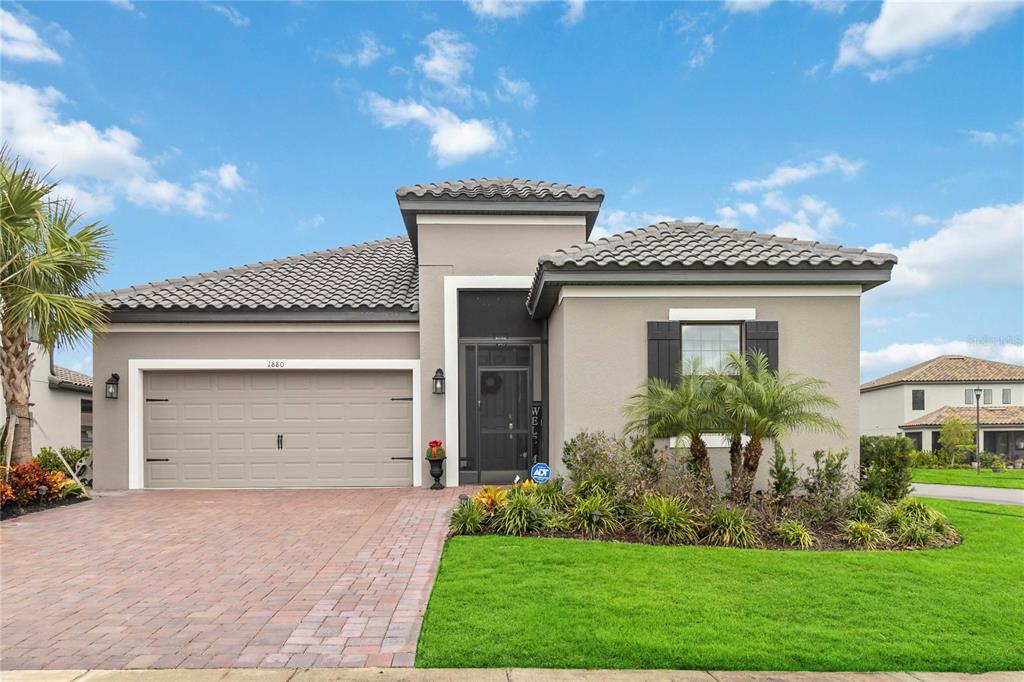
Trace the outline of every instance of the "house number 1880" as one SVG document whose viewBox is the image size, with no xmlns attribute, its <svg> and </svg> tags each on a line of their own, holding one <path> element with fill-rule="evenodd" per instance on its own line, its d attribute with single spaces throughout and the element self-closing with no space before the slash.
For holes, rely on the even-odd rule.
<svg viewBox="0 0 1024 682">
<path fill-rule="evenodd" d="M 278 360 L 271 360 L 267 362 L 267 368 L 285 368 L 285 362 Z"/>
</svg>

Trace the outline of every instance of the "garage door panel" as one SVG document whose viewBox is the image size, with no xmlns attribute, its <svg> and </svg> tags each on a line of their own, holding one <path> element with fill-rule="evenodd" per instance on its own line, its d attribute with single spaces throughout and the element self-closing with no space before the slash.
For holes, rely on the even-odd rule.
<svg viewBox="0 0 1024 682">
<path fill-rule="evenodd" d="M 411 373 L 395 371 L 339 371 L 319 372 L 237 371 L 233 372 L 161 372 L 145 373 L 144 396 L 167 402 L 146 402 L 144 427 L 147 457 L 165 458 L 170 461 L 147 463 L 145 469 L 146 485 L 154 487 L 410 486 L 413 462 L 390 458 L 411 456 L 412 403 L 390 399 L 411 396 Z M 278 434 L 283 436 L 284 449 L 277 448 Z"/>
</svg>

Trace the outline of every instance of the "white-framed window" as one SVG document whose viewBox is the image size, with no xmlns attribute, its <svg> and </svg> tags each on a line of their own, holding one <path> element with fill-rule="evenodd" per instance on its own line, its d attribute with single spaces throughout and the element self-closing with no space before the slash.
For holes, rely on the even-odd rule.
<svg viewBox="0 0 1024 682">
<path fill-rule="evenodd" d="M 986 406 L 992 404 L 993 400 L 993 389 L 983 389 L 983 402 Z"/>
<path fill-rule="evenodd" d="M 974 396 L 973 389 L 965 389 L 965 393 L 964 402 L 965 405 L 974 405 Z"/>
<path fill-rule="evenodd" d="M 1002 388 L 1002 404 L 1007 405 L 1011 404 L 1012 400 L 1012 393 L 1011 388 Z"/>
<path fill-rule="evenodd" d="M 688 367 L 696 358 L 701 368 L 722 371 L 727 366 L 729 353 L 741 351 L 741 325 L 733 323 L 709 324 L 692 324 L 684 322 L 681 326 L 681 357 L 684 367 Z"/>
<path fill-rule="evenodd" d="M 912 410 L 917 411 L 921 411 L 925 409 L 925 391 L 922 389 L 912 389 Z"/>
</svg>

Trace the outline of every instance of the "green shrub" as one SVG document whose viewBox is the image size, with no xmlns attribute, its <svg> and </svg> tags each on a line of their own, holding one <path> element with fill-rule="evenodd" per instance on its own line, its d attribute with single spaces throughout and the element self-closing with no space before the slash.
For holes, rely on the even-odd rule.
<svg viewBox="0 0 1024 682">
<path fill-rule="evenodd" d="M 903 546 L 916 547 L 925 547 L 932 543 L 936 538 L 937 534 L 930 524 L 928 525 L 908 524 L 897 529 L 895 536 L 896 543 Z"/>
<path fill-rule="evenodd" d="M 64 474 L 68 474 L 67 470 L 61 462 L 56 452 L 51 447 L 42 447 L 34 459 L 44 468 L 49 471 L 56 471 Z M 74 471 L 78 461 L 90 455 L 90 450 L 71 447 L 63 447 L 58 450 L 70 466 Z"/>
<path fill-rule="evenodd" d="M 465 499 L 460 501 L 452 511 L 449 522 L 449 529 L 452 535 L 468 535 L 480 533 L 484 530 L 489 517 L 485 504 L 473 499 Z"/>
<path fill-rule="evenodd" d="M 944 464 L 939 459 L 934 452 L 924 451 L 913 451 L 911 455 L 913 466 L 919 468 L 935 468 L 940 467 Z"/>
<path fill-rule="evenodd" d="M 506 504 L 499 507 L 491 524 L 496 532 L 508 535 L 522 535 L 542 529 L 545 513 L 544 509 L 539 499 L 529 494 L 519 494 L 510 496 Z"/>
<path fill-rule="evenodd" d="M 559 478 L 554 478 L 539 484 L 533 489 L 532 494 L 548 509 L 552 511 L 568 509 L 570 503 L 570 497 L 565 493 L 563 479 Z"/>
<path fill-rule="evenodd" d="M 864 521 L 870 523 L 877 523 L 882 520 L 887 506 L 880 500 L 872 494 L 865 492 L 861 492 L 853 498 L 850 510 L 850 515 L 853 520 Z"/>
<path fill-rule="evenodd" d="M 862 472 L 861 489 L 884 501 L 896 501 L 908 495 L 911 489 L 912 470 L 914 463 L 912 441 L 902 437 L 865 437 L 873 440 L 870 450 L 870 455 L 866 464 L 862 454 Z"/>
<path fill-rule="evenodd" d="M 839 452 L 818 450 L 813 453 L 813 465 L 807 468 L 807 476 L 802 479 L 802 484 L 809 496 L 832 498 L 840 496 L 849 488 L 852 480 L 847 468 L 848 451 L 844 450 Z"/>
<path fill-rule="evenodd" d="M 677 498 L 653 494 L 643 496 L 638 506 L 636 517 L 636 527 L 645 538 L 673 544 L 693 543 L 697 541 L 700 524 L 695 513 Z"/>
<path fill-rule="evenodd" d="M 796 464 L 796 454 L 791 451 L 789 461 L 780 453 L 774 453 L 770 463 L 769 473 L 772 495 L 783 498 L 791 496 L 799 486 L 799 472 L 802 466 Z"/>
<path fill-rule="evenodd" d="M 853 544 L 869 549 L 873 549 L 888 543 L 889 539 L 885 531 L 877 527 L 866 521 L 851 520 L 844 526 L 844 537 Z"/>
<path fill-rule="evenodd" d="M 785 542 L 790 545 L 804 549 L 809 549 L 815 544 L 815 539 L 813 535 L 803 524 L 798 521 L 793 519 L 789 519 L 776 526 L 775 531 L 778 536 Z"/>
<path fill-rule="evenodd" d="M 1003 470 L 1007 469 L 1002 455 L 994 453 L 982 452 L 980 459 L 981 467 L 988 469 L 995 466 Z"/>
<path fill-rule="evenodd" d="M 894 524 L 907 523 L 925 526 L 930 524 L 935 520 L 937 512 L 926 505 L 918 499 L 914 497 L 905 497 L 894 506 L 889 518 Z"/>
<path fill-rule="evenodd" d="M 569 513 L 572 527 L 576 530 L 587 534 L 594 535 L 619 532 L 623 529 L 623 524 L 618 520 L 614 500 L 610 497 L 600 493 L 596 493 L 587 497 L 578 498 L 575 504 Z"/>
<path fill-rule="evenodd" d="M 567 511 L 556 511 L 548 513 L 544 518 L 542 528 L 543 531 L 551 533 L 569 533 L 573 531 L 575 526 L 572 515 Z"/>
<path fill-rule="evenodd" d="M 913 440 L 903 436 L 860 436 L 860 464 L 863 469 L 885 457 L 890 457 L 895 453 L 904 453 L 909 454 L 913 452 Z"/>
<path fill-rule="evenodd" d="M 631 444 L 603 433 L 581 432 L 565 443 L 563 447 L 563 462 L 575 486 L 575 493 L 580 497 L 588 497 L 598 492 L 605 495 L 620 497 L 634 497 L 653 489 L 659 473 L 651 442 L 636 441 Z"/>
<path fill-rule="evenodd" d="M 707 519 L 706 538 L 709 543 L 723 546 L 752 547 L 760 544 L 756 529 L 752 521 L 748 517 L 743 507 L 726 504 L 719 504 L 711 512 Z"/>
</svg>

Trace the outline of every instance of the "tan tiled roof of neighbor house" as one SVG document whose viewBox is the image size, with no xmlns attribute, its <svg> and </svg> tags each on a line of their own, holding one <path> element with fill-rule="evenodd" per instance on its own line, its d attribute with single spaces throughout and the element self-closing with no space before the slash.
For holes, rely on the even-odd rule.
<svg viewBox="0 0 1024 682">
<path fill-rule="evenodd" d="M 861 392 L 902 383 L 969 382 L 1013 381 L 1024 381 L 1024 366 L 958 355 L 943 355 L 884 376 L 861 385 Z"/>
<path fill-rule="evenodd" d="M 448 181 L 400 187 L 396 191 L 397 199 L 433 199 L 444 200 L 451 199 L 470 200 L 579 201 L 590 201 L 603 200 L 604 193 L 603 189 L 577 185 L 526 179 L 496 177 Z"/>
<path fill-rule="evenodd" d="M 93 380 L 91 376 L 66 368 L 56 365 L 53 366 L 54 374 L 58 381 L 80 387 L 87 388 L 92 388 L 93 384 Z"/>
<path fill-rule="evenodd" d="M 201 310 L 270 311 L 318 310 L 367 311 L 396 310 L 413 313 L 418 310 L 418 268 L 408 237 L 401 236 L 381 240 L 192 275 L 125 288 L 99 294 L 97 299 L 115 311 L 190 311 Z"/>
<path fill-rule="evenodd" d="M 531 310 L 535 308 L 537 292 L 544 273 L 555 271 L 602 271 L 611 273 L 644 270 L 695 274 L 714 271 L 771 273 L 781 276 L 786 271 L 842 271 L 852 273 L 848 281 L 856 281 L 860 273 L 884 271 L 886 275 L 866 277 L 876 284 L 887 280 L 889 271 L 897 261 L 896 256 L 867 250 L 735 229 L 697 222 L 666 221 L 654 225 L 556 251 L 539 257 L 530 304 Z"/>
<path fill-rule="evenodd" d="M 971 406 L 946 406 L 901 425 L 901 428 L 940 426 L 949 419 L 955 417 L 960 419 L 969 424 L 974 424 L 976 420 L 976 408 Z M 1024 425 L 1024 406 L 981 406 L 980 411 L 980 421 L 982 426 L 1015 425 Z"/>
</svg>

